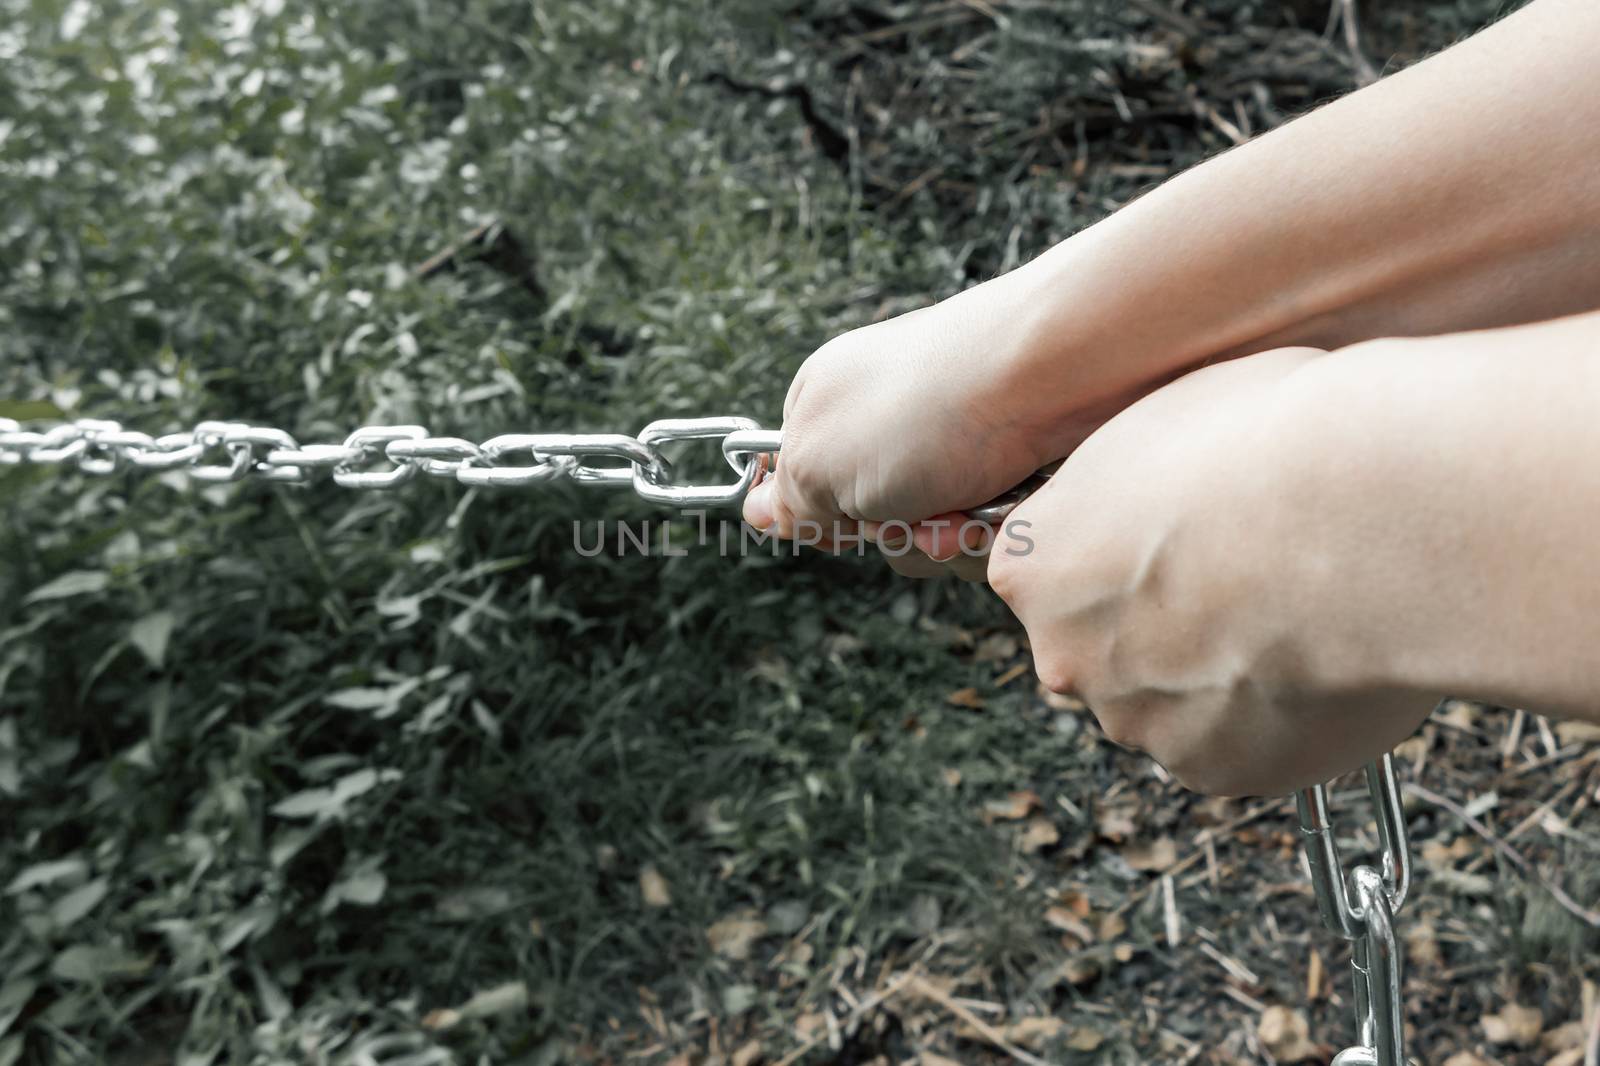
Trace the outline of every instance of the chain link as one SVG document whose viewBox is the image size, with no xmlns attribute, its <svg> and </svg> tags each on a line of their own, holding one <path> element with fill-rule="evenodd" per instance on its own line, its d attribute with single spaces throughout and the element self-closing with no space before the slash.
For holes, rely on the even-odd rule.
<svg viewBox="0 0 1600 1066">
<path fill-rule="evenodd" d="M 1320 784 L 1298 792 L 1296 798 L 1306 856 L 1323 924 L 1332 932 L 1351 941 L 1355 1012 L 1360 1044 L 1337 1054 L 1332 1066 L 1406 1066 L 1401 990 L 1402 953 L 1392 924 L 1409 891 L 1411 873 L 1409 844 L 1402 801 L 1390 753 L 1365 767 L 1368 792 L 1375 811 L 1381 857 L 1381 869 L 1359 864 L 1347 878 L 1330 819 L 1326 787 Z"/>
<path fill-rule="evenodd" d="M 235 483 L 250 479 L 302 485 L 326 474 L 339 486 L 359 490 L 392 490 L 424 475 L 476 487 L 520 487 L 560 480 L 605 487 L 630 487 L 646 501 L 680 507 L 709 506 L 739 503 L 781 446 L 781 432 L 762 429 L 757 422 L 737 416 L 654 421 L 637 434 L 504 434 L 479 444 L 455 437 L 432 437 L 422 425 L 362 426 L 339 443 L 301 444 L 283 429 L 231 422 L 203 421 L 187 431 L 153 436 L 101 419 L 81 419 L 28 431 L 16 420 L 0 418 L 0 465 L 34 464 L 72 466 L 89 475 L 106 476 L 128 469 L 183 472 L 199 483 Z M 722 453 L 735 476 L 718 484 L 679 483 L 664 448 L 677 441 L 720 439 Z"/>
</svg>

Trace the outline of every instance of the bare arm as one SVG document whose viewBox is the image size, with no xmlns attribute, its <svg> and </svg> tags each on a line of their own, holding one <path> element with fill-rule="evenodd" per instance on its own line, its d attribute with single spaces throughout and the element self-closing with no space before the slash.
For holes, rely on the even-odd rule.
<svg viewBox="0 0 1600 1066">
<path fill-rule="evenodd" d="M 1472 39 L 1195 168 L 1017 272 L 1030 295 L 1032 341 L 1022 365 L 1028 375 L 1048 374 L 1065 388 L 1114 393 L 1208 359 L 1296 344 L 1330 349 L 1377 337 L 1431 334 L 1541 320 L 1600 306 L 1600 5 L 1591 0 L 1537 0 Z"/>
<path fill-rule="evenodd" d="M 1075 446 L 1101 421 L 1165 379 L 1207 361 L 1293 344 L 1332 348 L 1382 336 L 1415 335 L 1519 323 L 1600 306 L 1600 4 L 1595 0 L 1537 0 L 1476 37 L 1187 172 L 1016 271 L 920 312 L 856 331 L 824 346 L 798 374 L 786 406 L 784 459 L 774 484 L 751 496 L 751 520 L 922 519 L 979 503 Z"/>
</svg>

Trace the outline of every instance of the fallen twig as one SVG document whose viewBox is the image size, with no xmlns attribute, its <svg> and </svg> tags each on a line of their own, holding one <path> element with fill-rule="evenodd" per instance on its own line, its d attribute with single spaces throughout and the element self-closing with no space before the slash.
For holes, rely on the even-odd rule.
<svg viewBox="0 0 1600 1066">
<path fill-rule="evenodd" d="M 1018 1061 L 1034 1066 L 1051 1066 L 1046 1061 L 1013 1044 L 1000 1032 L 982 1020 L 974 1013 L 941 989 L 918 977 L 913 983 L 912 991 L 941 1005 L 990 1043 Z"/>
<path fill-rule="evenodd" d="M 848 1029 L 856 1023 L 867 1013 L 881 1005 L 915 979 L 920 982 L 920 977 L 914 968 L 904 972 L 890 981 L 882 988 L 862 1000 L 856 1008 L 851 1011 L 844 1028 Z M 791 1066 L 828 1036 L 825 1031 L 809 1038 L 776 1062 L 773 1066 Z"/>
<path fill-rule="evenodd" d="M 1600 912 L 1586 907 L 1576 901 L 1559 885 L 1550 880 L 1522 855 L 1494 834 L 1490 829 L 1455 802 L 1420 785 L 1408 782 L 1402 785 L 1403 791 L 1450 813 L 1486 841 L 1521 873 L 1537 880 L 1560 906 L 1582 922 L 1600 930 Z"/>
</svg>

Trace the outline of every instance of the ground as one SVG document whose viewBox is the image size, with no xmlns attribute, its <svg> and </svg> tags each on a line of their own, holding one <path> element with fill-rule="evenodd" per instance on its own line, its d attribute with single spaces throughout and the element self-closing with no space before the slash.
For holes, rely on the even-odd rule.
<svg viewBox="0 0 1600 1066">
<path fill-rule="evenodd" d="M 389 494 L 260 485 L 195 487 L 176 474 L 99 477 L 11 465 L 0 481 L 0 1062 L 338 1062 L 1258 1062 L 1326 1059 L 1353 1036 L 1344 948 L 1318 927 L 1286 802 L 1204 800 L 1104 740 L 1085 708 L 1037 689 L 1016 623 L 983 588 L 903 583 L 867 559 L 576 554 L 572 523 L 663 521 L 645 504 L 572 486 L 495 493 L 430 482 Z M 323 5 L 0 0 L 0 417 L 108 417 L 156 433 L 223 416 L 333 441 L 361 423 L 414 422 L 470 439 L 533 429 L 635 430 L 656 417 L 740 413 L 776 425 L 787 376 L 821 340 L 1004 271 L 1198 160 L 1470 32 L 1503 12 L 1494 2 L 1397 2 L 1365 14 L 1353 42 L 1322 0 L 816 2 L 604 0 L 588 4 Z M 1454 701 L 1400 752 L 1419 880 L 1401 916 L 1415 1052 L 1427 1064 L 1582 1062 L 1596 995 L 1600 756 L 1594 731 Z M 1360 791 L 1334 790 L 1350 853 L 1371 845 Z"/>
</svg>

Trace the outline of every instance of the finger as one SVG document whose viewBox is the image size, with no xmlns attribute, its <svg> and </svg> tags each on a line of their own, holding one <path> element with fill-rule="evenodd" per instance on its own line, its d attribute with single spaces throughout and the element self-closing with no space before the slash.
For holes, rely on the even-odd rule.
<svg viewBox="0 0 1600 1066">
<path fill-rule="evenodd" d="M 961 512 L 951 512 L 934 516 L 919 523 L 913 530 L 913 541 L 919 550 L 934 560 L 943 562 L 968 554 L 985 554 L 994 532 L 988 525 Z"/>
<path fill-rule="evenodd" d="M 765 530 L 773 524 L 775 517 L 775 506 L 776 482 L 769 477 L 757 482 L 746 495 L 741 509 L 743 520 L 756 530 Z"/>
<path fill-rule="evenodd" d="M 987 583 L 987 555 L 976 556 L 962 554 L 943 564 L 947 571 L 964 581 L 974 583 Z"/>
<path fill-rule="evenodd" d="M 947 565 L 934 561 L 915 549 L 911 549 L 900 554 L 885 552 L 883 556 L 894 571 L 903 576 L 918 579 L 934 578 L 944 576 L 948 571 Z"/>
</svg>

